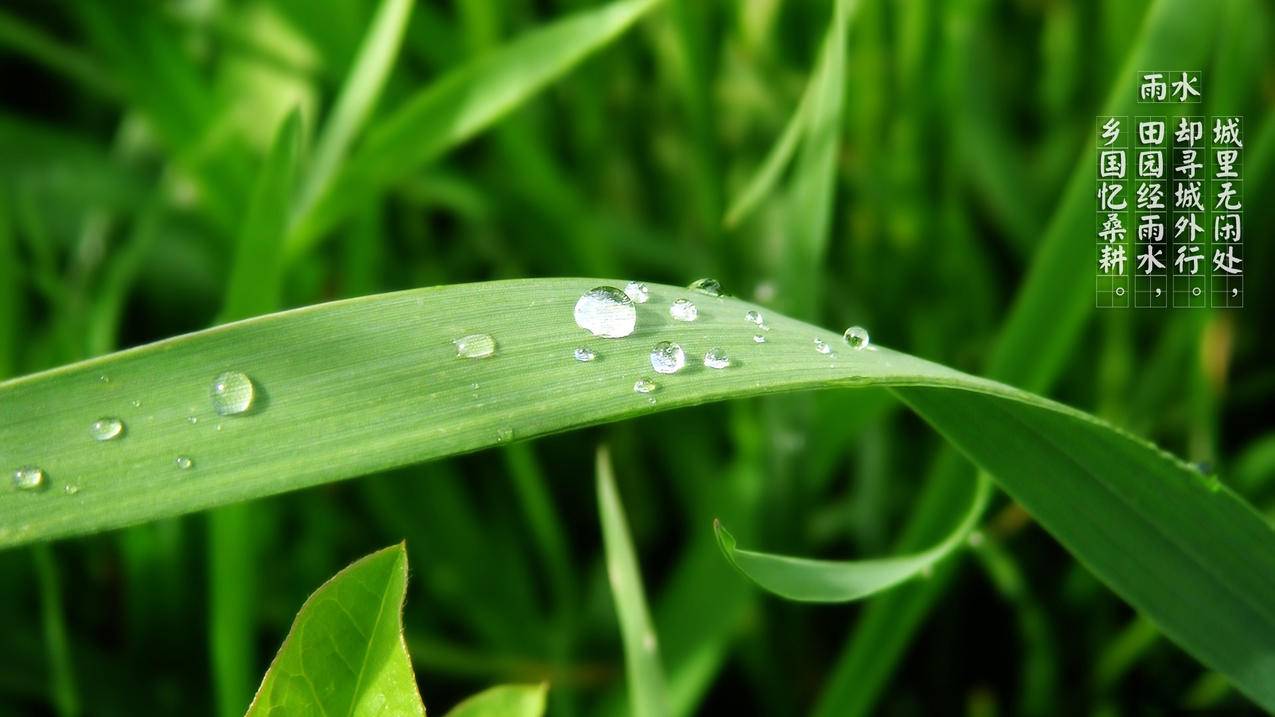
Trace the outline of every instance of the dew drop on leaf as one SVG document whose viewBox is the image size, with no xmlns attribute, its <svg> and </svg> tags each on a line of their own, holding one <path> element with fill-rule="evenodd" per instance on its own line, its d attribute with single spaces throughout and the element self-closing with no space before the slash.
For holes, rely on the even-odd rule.
<svg viewBox="0 0 1275 717">
<path fill-rule="evenodd" d="M 91 436 L 98 441 L 108 441 L 118 437 L 123 433 L 124 425 L 120 419 L 113 417 L 103 417 L 91 422 L 89 430 Z"/>
<path fill-rule="evenodd" d="M 649 299 L 649 289 L 645 283 L 634 281 L 629 281 L 624 288 L 624 293 L 634 302 L 638 304 L 646 303 Z"/>
<path fill-rule="evenodd" d="M 749 322 L 759 327 L 764 326 L 764 319 L 760 313 L 754 310 L 749 310 L 745 315 L 745 319 Z"/>
<path fill-rule="evenodd" d="M 228 371 L 220 374 L 215 378 L 210 389 L 210 395 L 213 408 L 217 414 L 224 416 L 241 414 L 249 410 L 253 404 L 255 393 L 254 385 L 250 378 L 242 372 L 234 371 Z"/>
<path fill-rule="evenodd" d="M 621 338 L 632 334 L 636 324 L 636 310 L 633 300 L 624 292 L 612 286 L 601 286 L 590 290 L 581 296 L 574 307 L 574 316 L 576 324 L 596 336 L 607 338 Z"/>
<path fill-rule="evenodd" d="M 814 338 L 814 344 L 816 351 L 822 354 L 830 354 L 831 350 L 830 346 L 820 338 Z"/>
<path fill-rule="evenodd" d="M 175 463 L 179 469 L 185 470 L 189 469 L 193 466 L 193 462 L 191 458 L 182 454 L 175 459 Z"/>
<path fill-rule="evenodd" d="M 579 347 L 574 350 L 573 354 L 576 361 L 583 362 L 590 362 L 596 359 L 597 356 L 596 352 L 589 348 L 585 347 Z"/>
<path fill-rule="evenodd" d="M 753 337 L 754 344 L 755 343 L 761 344 L 766 342 L 766 337 L 760 334 L 756 334 Z"/>
<path fill-rule="evenodd" d="M 636 393 L 645 394 L 649 394 L 655 391 L 657 387 L 656 383 L 647 377 L 640 377 L 634 384 L 633 389 Z"/>
<path fill-rule="evenodd" d="M 663 374 L 675 374 L 685 366 L 685 354 L 681 346 L 675 343 L 663 341 L 656 344 L 650 352 L 650 362 L 654 371 Z"/>
<path fill-rule="evenodd" d="M 726 351 L 718 347 L 713 347 L 705 353 L 703 361 L 704 366 L 714 369 L 722 369 L 730 366 L 731 361 Z"/>
<path fill-rule="evenodd" d="M 45 472 L 39 467 L 35 466 L 22 466 L 15 470 L 12 477 L 14 487 L 23 491 L 35 491 L 42 490 L 47 485 Z"/>
<path fill-rule="evenodd" d="M 687 288 L 709 296 L 718 297 L 722 295 L 720 282 L 712 278 L 702 278 L 694 281 Z"/>
<path fill-rule="evenodd" d="M 471 334 L 453 340 L 458 357 L 472 359 L 490 357 L 496 352 L 496 342 L 489 334 Z"/>
<path fill-rule="evenodd" d="M 870 340 L 868 331 L 862 327 L 857 325 L 847 328 L 844 333 L 843 338 L 850 347 L 856 350 L 862 350 L 868 347 Z"/>
<path fill-rule="evenodd" d="M 694 303 L 684 298 L 679 298 L 673 302 L 669 309 L 669 313 L 672 318 L 679 321 L 689 322 L 694 321 L 698 318 L 698 309 Z"/>
</svg>

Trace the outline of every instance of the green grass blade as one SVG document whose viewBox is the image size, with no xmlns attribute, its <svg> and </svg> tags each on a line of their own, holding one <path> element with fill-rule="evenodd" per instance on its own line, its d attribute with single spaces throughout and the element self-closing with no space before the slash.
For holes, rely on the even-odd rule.
<svg viewBox="0 0 1275 717">
<path fill-rule="evenodd" d="M 292 256 L 303 252 L 325 232 L 387 186 L 486 128 L 597 50 L 611 42 L 657 4 L 660 0 L 620 0 L 599 8 L 580 12 L 538 29 L 447 74 L 369 130 L 366 142 L 348 161 L 310 213 L 290 232 L 289 245 Z"/>
<path fill-rule="evenodd" d="M 615 482 L 609 455 L 605 448 L 600 448 L 597 455 L 597 493 L 605 546 L 607 570 L 623 639 L 630 705 L 633 717 L 666 717 L 670 712 L 666 683 L 661 665 L 656 637 L 647 606 L 637 559 Z"/>
<path fill-rule="evenodd" d="M 811 602 L 846 602 L 861 599 L 888 589 L 924 573 L 963 544 L 966 537 L 977 524 L 990 495 L 990 481 L 981 474 L 972 502 L 958 525 L 943 540 L 926 550 L 908 555 L 856 561 L 833 561 L 808 559 L 739 549 L 733 536 L 716 520 L 714 526 L 720 548 L 728 560 L 747 577 L 764 589 L 791 600 Z"/>
<path fill-rule="evenodd" d="M 546 697 L 548 686 L 544 684 L 538 685 L 503 685 L 490 688 L 465 700 L 446 713 L 446 717 L 540 717 L 544 714 Z"/>
<path fill-rule="evenodd" d="M 755 345 L 742 314 L 755 306 L 733 298 L 709 299 L 675 287 L 651 284 L 652 302 L 638 306 L 640 329 L 630 340 L 590 339 L 570 319 L 576 299 L 599 279 L 539 279 L 437 287 L 325 304 L 222 326 L 0 384 L 0 466 L 41 465 L 49 490 L 0 492 L 0 545 L 13 545 L 151 520 L 568 429 L 709 401 L 788 390 L 871 385 L 889 386 L 996 479 L 1101 578 L 1205 664 L 1224 673 L 1260 705 L 1275 705 L 1275 663 L 1258 659 L 1261 645 L 1275 644 L 1275 540 L 1275 531 L 1237 496 L 1148 445 L 1075 410 L 1024 392 L 884 348 L 854 352 L 836 334 L 768 311 L 768 343 Z M 228 368 L 249 373 L 259 392 L 253 412 L 217 419 L 208 403 L 211 378 Z M 649 347 L 659 339 L 679 341 L 694 360 L 683 373 L 658 377 L 660 388 L 648 397 L 632 391 L 633 380 L 649 372 Z M 478 331 L 495 337 L 496 354 L 484 359 L 457 359 L 452 340 Z M 92 442 L 87 425 L 100 415 L 120 415 L 129 427 L 123 439 Z M 671 299 L 688 295 L 700 300 L 700 320 L 675 323 L 666 312 Z M 714 345 L 735 356 L 736 365 L 724 370 L 703 369 L 695 358 Z M 593 346 L 602 359 L 582 365 L 570 356 L 577 345 Z M 834 357 L 814 351 L 815 337 L 836 346 Z M 183 471 L 173 463 L 177 455 L 191 456 L 193 467 Z M 194 427 L 184 421 L 192 410 L 203 419 Z M 73 497 L 61 492 L 70 483 L 82 487 Z"/>
<path fill-rule="evenodd" d="M 40 587 L 41 611 L 46 648 L 50 665 L 52 702 L 59 717 L 73 717 L 81 713 L 80 704 L 68 640 L 60 580 L 52 545 L 42 544 L 33 547 L 33 556 L 37 578 Z"/>
<path fill-rule="evenodd" d="M 366 715 L 425 715 L 402 633 L 401 612 L 407 584 L 407 561 L 405 547 L 398 545 L 377 552 L 349 565 L 317 590 L 300 609 L 288 635 L 267 672 L 246 717 L 280 714 Z"/>
<path fill-rule="evenodd" d="M 731 228 L 741 223 L 775 187 L 782 173 L 794 155 L 807 125 L 807 118 L 818 76 L 813 74 L 799 102 L 798 106 L 788 121 L 780 137 L 772 147 L 762 164 L 731 203 L 722 220 L 723 226 Z"/>
<path fill-rule="evenodd" d="M 328 186 L 356 137 L 374 108 L 398 54 L 404 32 L 409 20 L 413 4 L 410 0 L 383 0 L 365 36 L 361 47 L 317 143 L 299 192 L 294 217 L 304 216 Z"/>
</svg>

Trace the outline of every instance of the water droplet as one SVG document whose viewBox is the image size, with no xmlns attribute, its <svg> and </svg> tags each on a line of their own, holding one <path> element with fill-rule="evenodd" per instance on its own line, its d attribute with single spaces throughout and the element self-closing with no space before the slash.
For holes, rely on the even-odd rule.
<svg viewBox="0 0 1275 717">
<path fill-rule="evenodd" d="M 680 345 L 665 340 L 656 344 L 650 352 L 650 362 L 655 372 L 663 374 L 675 374 L 685 366 L 685 353 Z"/>
<path fill-rule="evenodd" d="M 766 342 L 766 336 L 759 334 L 753 336 L 753 342 L 760 344 Z"/>
<path fill-rule="evenodd" d="M 36 466 L 22 466 L 15 470 L 12 477 L 13 484 L 18 490 L 29 491 L 36 491 L 41 490 L 46 487 L 46 474 L 42 469 Z"/>
<path fill-rule="evenodd" d="M 120 419 L 113 417 L 103 417 L 96 420 L 90 424 L 90 433 L 93 438 L 98 441 L 108 441 L 116 438 L 122 434 L 124 425 Z"/>
<path fill-rule="evenodd" d="M 223 416 L 240 414 L 249 410 L 254 400 L 255 392 L 254 385 L 249 377 L 241 372 L 235 371 L 230 371 L 219 374 L 214 380 L 210 390 L 212 405 L 216 413 Z"/>
<path fill-rule="evenodd" d="M 759 327 L 764 327 L 764 319 L 760 313 L 754 310 L 751 310 L 745 313 L 745 319 L 749 322 Z"/>
<path fill-rule="evenodd" d="M 632 299 L 624 292 L 612 286 L 600 286 L 586 292 L 577 302 L 574 309 L 574 318 L 578 326 L 590 332 L 594 335 L 606 338 L 621 338 L 632 334 L 636 324 L 636 309 Z"/>
<path fill-rule="evenodd" d="M 133 400 L 129 403 L 135 408 L 140 408 L 142 404 L 140 400 L 136 399 Z"/>
<path fill-rule="evenodd" d="M 634 281 L 629 281 L 624 288 L 624 293 L 634 302 L 639 304 L 646 303 L 649 299 L 649 289 L 645 283 Z"/>
<path fill-rule="evenodd" d="M 822 354 L 831 354 L 831 349 L 829 345 L 821 339 L 816 337 L 814 340 L 814 344 L 816 351 Z"/>
<path fill-rule="evenodd" d="M 697 320 L 698 315 L 698 309 L 695 304 L 688 300 L 683 298 L 679 298 L 673 302 L 669 309 L 669 313 L 672 318 L 679 321 L 689 322 Z"/>
<path fill-rule="evenodd" d="M 103 374 L 98 377 L 99 382 L 105 384 L 110 382 L 109 376 Z"/>
<path fill-rule="evenodd" d="M 634 383 L 633 390 L 638 393 L 643 394 L 649 394 L 653 392 L 657 389 L 656 383 L 647 377 L 641 377 Z"/>
<path fill-rule="evenodd" d="M 192 415 L 187 417 L 187 419 L 186 419 L 188 423 L 193 425 L 198 423 L 198 419 L 196 416 Z"/>
<path fill-rule="evenodd" d="M 63 489 L 64 494 L 71 496 L 77 495 L 81 489 L 78 485 L 70 484 L 66 484 Z"/>
<path fill-rule="evenodd" d="M 495 340 L 488 334 L 472 334 L 453 340 L 457 352 L 457 356 L 461 358 L 484 358 L 492 356 L 496 350 Z"/>
<path fill-rule="evenodd" d="M 847 328 L 844 333 L 843 338 L 850 347 L 856 350 L 862 350 L 868 347 L 870 340 L 868 331 L 862 327 L 857 325 Z"/>
<path fill-rule="evenodd" d="M 222 431 L 222 424 L 218 424 L 215 426 L 215 430 L 219 432 Z"/>
<path fill-rule="evenodd" d="M 687 287 L 691 290 L 711 296 L 718 297 L 722 295 L 720 283 L 716 279 L 708 278 L 702 278 L 694 281 Z"/>
<path fill-rule="evenodd" d="M 595 351 L 586 347 L 579 347 L 573 350 L 574 359 L 580 362 L 590 362 L 596 359 L 597 355 Z"/>
<path fill-rule="evenodd" d="M 649 397 L 648 397 L 647 401 L 649 405 L 656 405 L 657 403 L 657 399 L 653 396 Z"/>
<path fill-rule="evenodd" d="M 506 443 L 512 440 L 514 433 L 512 428 L 506 427 L 502 427 L 497 430 L 496 438 L 498 443 Z"/>
<path fill-rule="evenodd" d="M 178 468 L 184 470 L 190 469 L 193 465 L 193 461 L 190 457 L 182 455 L 176 458 L 175 462 Z"/>
<path fill-rule="evenodd" d="M 704 366 L 714 369 L 722 369 L 730 366 L 731 361 L 726 351 L 718 347 L 713 347 L 704 356 L 703 362 Z"/>
</svg>

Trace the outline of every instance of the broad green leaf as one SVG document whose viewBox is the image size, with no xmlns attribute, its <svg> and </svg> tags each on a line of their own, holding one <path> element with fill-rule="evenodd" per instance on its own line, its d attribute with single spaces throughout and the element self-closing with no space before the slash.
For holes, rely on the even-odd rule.
<svg viewBox="0 0 1275 717">
<path fill-rule="evenodd" d="M 343 715 L 356 716 L 425 714 L 402 633 L 401 610 L 406 590 L 407 556 L 402 544 L 378 551 L 346 567 L 317 590 L 300 609 L 288 635 L 265 676 L 246 717 L 280 717 L 294 715 Z"/>
<path fill-rule="evenodd" d="M 541 717 L 544 713 L 548 684 L 538 685 L 503 685 L 490 688 L 461 702 L 448 712 L 446 717 Z"/>
<path fill-rule="evenodd" d="M 756 306 L 733 298 L 710 298 L 671 286 L 651 285 L 652 301 L 638 306 L 639 330 L 622 341 L 592 338 L 570 318 L 577 299 L 601 279 L 534 279 L 427 288 L 325 304 L 225 325 L 0 384 L 0 466 L 40 465 L 46 476 L 46 490 L 0 492 L 0 545 L 13 545 L 116 527 L 268 495 L 530 437 L 714 400 L 801 389 L 887 385 L 992 476 L 1097 575 L 1177 642 L 1265 707 L 1275 705 L 1275 661 L 1265 658 L 1275 635 L 1275 532 L 1242 499 L 1150 445 L 1080 412 L 1028 393 L 885 348 L 853 351 L 832 332 L 767 311 L 768 341 L 757 345 L 742 315 Z M 225 370 L 244 371 L 258 389 L 253 410 L 233 417 L 213 414 L 208 394 L 213 377 Z M 655 340 L 678 341 L 690 357 L 688 368 L 670 377 L 650 372 L 649 351 Z M 481 331 L 495 338 L 494 356 L 458 359 L 453 340 Z M 105 443 L 91 440 L 88 425 L 99 416 L 119 416 L 127 425 L 125 436 Z M 675 322 L 666 312 L 672 300 L 684 295 L 701 304 L 698 322 Z M 699 358 L 711 347 L 724 348 L 736 362 L 722 371 L 702 367 Z M 633 392 L 634 380 L 654 375 L 659 388 L 649 396 Z M 595 348 L 602 360 L 574 362 L 571 351 L 581 345 Z M 814 350 L 816 337 L 835 347 L 831 355 Z M 191 468 L 178 468 L 176 457 L 189 456 Z"/>
<path fill-rule="evenodd" d="M 591 54 L 618 37 L 660 0 L 618 0 L 602 7 L 580 12 L 537 29 L 508 44 L 478 58 L 439 79 L 369 130 L 366 142 L 348 159 L 341 172 L 289 235 L 289 247 L 294 255 L 301 253 L 329 229 L 390 184 L 489 126 Z"/>
<path fill-rule="evenodd" d="M 368 29 L 359 52 L 318 140 L 298 196 L 295 216 L 303 216 L 327 187 L 337 171 L 351 144 L 372 111 L 396 58 L 413 6 L 411 0 L 383 0 Z"/>
<path fill-rule="evenodd" d="M 738 549 L 735 539 L 717 520 L 713 524 L 720 548 L 728 560 L 747 577 L 766 590 L 792 600 L 814 602 L 843 602 L 857 600 L 888 589 L 925 572 L 960 546 L 981 516 L 990 494 L 990 483 L 985 476 L 980 476 L 972 502 L 958 525 L 943 540 L 926 550 L 909 555 L 857 561 L 832 561 L 801 558 Z"/>
<path fill-rule="evenodd" d="M 657 639 L 647 606 L 639 568 L 628 526 L 615 484 L 614 474 L 607 449 L 599 448 L 596 462 L 596 479 L 598 502 L 604 539 L 607 571 L 621 629 L 631 710 L 634 717 L 663 717 L 670 714 L 668 695 L 659 655 Z"/>
</svg>

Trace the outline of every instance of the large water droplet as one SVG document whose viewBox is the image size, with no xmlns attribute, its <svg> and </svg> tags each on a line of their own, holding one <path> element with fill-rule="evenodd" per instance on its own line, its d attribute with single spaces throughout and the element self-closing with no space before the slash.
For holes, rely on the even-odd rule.
<svg viewBox="0 0 1275 717">
<path fill-rule="evenodd" d="M 669 313 L 672 318 L 679 321 L 689 322 L 697 320 L 698 315 L 698 309 L 694 303 L 684 298 L 679 298 L 672 303 L 669 309 Z"/>
<path fill-rule="evenodd" d="M 645 283 L 634 281 L 629 281 L 624 288 L 624 293 L 634 302 L 639 304 L 646 303 L 649 299 L 649 289 Z"/>
<path fill-rule="evenodd" d="M 103 417 L 96 420 L 90 424 L 90 434 L 95 440 L 102 441 L 108 441 L 116 438 L 123 433 L 124 425 L 120 419 L 113 417 Z"/>
<path fill-rule="evenodd" d="M 193 465 L 193 461 L 190 457 L 183 455 L 176 457 L 175 462 L 178 468 L 182 470 L 190 469 Z"/>
<path fill-rule="evenodd" d="M 590 362 L 596 359 L 597 355 L 595 351 L 586 347 L 579 347 L 573 350 L 574 359 L 580 362 Z"/>
<path fill-rule="evenodd" d="M 868 331 L 862 327 L 857 325 L 847 328 L 844 333 L 843 338 L 850 347 L 856 350 L 862 350 L 868 347 L 870 340 Z"/>
<path fill-rule="evenodd" d="M 708 278 L 703 278 L 695 280 L 687 287 L 694 291 L 715 297 L 721 297 L 721 284 L 716 279 Z"/>
<path fill-rule="evenodd" d="M 655 372 L 663 374 L 672 374 L 681 370 L 685 365 L 685 353 L 680 345 L 665 340 L 656 344 L 650 352 L 650 362 Z"/>
<path fill-rule="evenodd" d="M 36 491 L 41 490 L 46 487 L 46 474 L 42 469 L 36 466 L 22 466 L 15 470 L 12 477 L 13 484 L 18 490 L 29 491 Z"/>
<path fill-rule="evenodd" d="M 240 414 L 249 410 L 253 403 L 255 395 L 254 385 L 250 378 L 242 372 L 234 371 L 220 373 L 214 380 L 210 390 L 212 406 L 216 413 L 223 416 Z"/>
<path fill-rule="evenodd" d="M 490 335 L 484 334 L 472 334 L 453 340 L 457 352 L 457 356 L 461 358 L 484 358 L 492 356 L 496 350 L 495 340 Z"/>
<path fill-rule="evenodd" d="M 816 351 L 822 354 L 830 354 L 831 350 L 830 346 L 820 338 L 814 338 L 814 344 Z"/>
<path fill-rule="evenodd" d="M 576 302 L 574 316 L 577 325 L 597 336 L 608 338 L 621 338 L 632 334 L 636 324 L 636 309 L 632 299 L 624 292 L 612 286 L 600 286 L 588 291 Z"/>
<path fill-rule="evenodd" d="M 638 393 L 643 394 L 649 394 L 655 391 L 657 387 L 656 383 L 647 377 L 641 377 L 634 383 L 633 390 Z"/>
<path fill-rule="evenodd" d="M 714 347 L 705 353 L 703 361 L 704 366 L 714 369 L 722 369 L 730 366 L 731 361 L 726 351 L 718 347 Z"/>
</svg>

